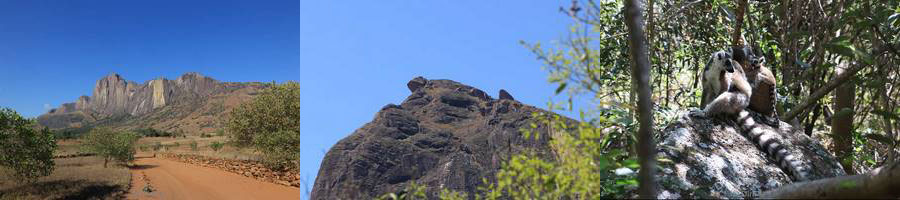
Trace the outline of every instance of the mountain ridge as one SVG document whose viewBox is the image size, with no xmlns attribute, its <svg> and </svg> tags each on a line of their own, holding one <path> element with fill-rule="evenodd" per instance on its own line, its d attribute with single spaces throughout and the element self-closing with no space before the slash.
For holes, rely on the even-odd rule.
<svg viewBox="0 0 900 200">
<path fill-rule="evenodd" d="M 41 126 L 53 129 L 68 129 L 99 126 L 109 126 L 115 128 L 152 128 L 166 131 L 211 132 L 222 127 L 222 123 L 218 118 L 243 102 L 252 98 L 262 89 L 268 87 L 267 83 L 253 82 L 221 82 L 213 78 L 204 76 L 196 72 L 188 72 L 172 80 L 162 77 L 145 81 L 141 83 L 124 79 L 121 75 L 114 73 L 104 76 L 95 82 L 91 96 L 84 95 L 79 97 L 73 102 L 65 103 L 37 117 L 37 121 Z"/>
</svg>

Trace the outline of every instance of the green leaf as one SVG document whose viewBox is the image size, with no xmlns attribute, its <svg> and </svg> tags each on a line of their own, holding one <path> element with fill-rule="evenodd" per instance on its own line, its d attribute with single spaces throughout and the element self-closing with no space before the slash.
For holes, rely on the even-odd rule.
<svg viewBox="0 0 900 200">
<path fill-rule="evenodd" d="M 567 84 L 568 83 L 562 82 L 564 83 L 561 83 L 555 91 L 555 94 L 559 94 L 560 93 L 566 88 Z"/>
</svg>

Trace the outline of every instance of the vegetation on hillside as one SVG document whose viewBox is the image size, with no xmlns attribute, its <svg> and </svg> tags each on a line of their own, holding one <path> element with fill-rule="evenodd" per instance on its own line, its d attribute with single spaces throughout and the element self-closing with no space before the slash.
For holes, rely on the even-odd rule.
<svg viewBox="0 0 900 200">
<path fill-rule="evenodd" d="M 35 130 L 36 122 L 31 119 L 26 119 L 13 110 L 8 108 L 0 108 L 0 167 L 9 169 L 13 174 L 9 174 L 15 177 L 20 181 L 25 181 L 30 182 L 39 177 L 50 175 L 55 167 L 55 163 L 52 159 L 53 153 L 57 147 L 53 134 L 48 129 Z"/>
<path fill-rule="evenodd" d="M 231 112 L 226 124 L 226 131 L 230 142 L 239 147 L 254 147 L 263 153 L 263 161 L 267 166 L 277 169 L 281 169 L 294 165 L 299 159 L 299 139 L 300 120 L 299 84 L 295 82 L 287 82 L 265 89 L 254 99 L 241 105 Z"/>
</svg>

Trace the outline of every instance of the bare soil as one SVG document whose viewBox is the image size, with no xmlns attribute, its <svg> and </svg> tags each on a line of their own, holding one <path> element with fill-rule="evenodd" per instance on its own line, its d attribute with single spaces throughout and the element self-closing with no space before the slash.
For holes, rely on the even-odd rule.
<svg viewBox="0 0 900 200">
<path fill-rule="evenodd" d="M 131 188 L 126 196 L 127 199 L 298 199 L 302 196 L 300 189 L 261 181 L 220 170 L 193 165 L 154 157 L 150 154 L 139 154 L 131 170 L 132 177 Z M 151 192 L 144 191 L 149 183 Z"/>
</svg>

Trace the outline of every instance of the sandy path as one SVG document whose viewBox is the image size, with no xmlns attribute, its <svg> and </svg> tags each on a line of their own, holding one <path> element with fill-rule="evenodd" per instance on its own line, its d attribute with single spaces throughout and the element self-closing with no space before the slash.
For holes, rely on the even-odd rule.
<svg viewBox="0 0 900 200">
<path fill-rule="evenodd" d="M 216 169 L 203 167 L 159 158 L 150 157 L 136 158 L 135 165 L 131 170 L 132 175 L 131 188 L 127 195 L 126 199 L 260 199 L 300 199 L 301 195 L 300 189 L 261 181 Z M 148 181 L 155 191 L 148 193 L 142 190 Z"/>
</svg>

